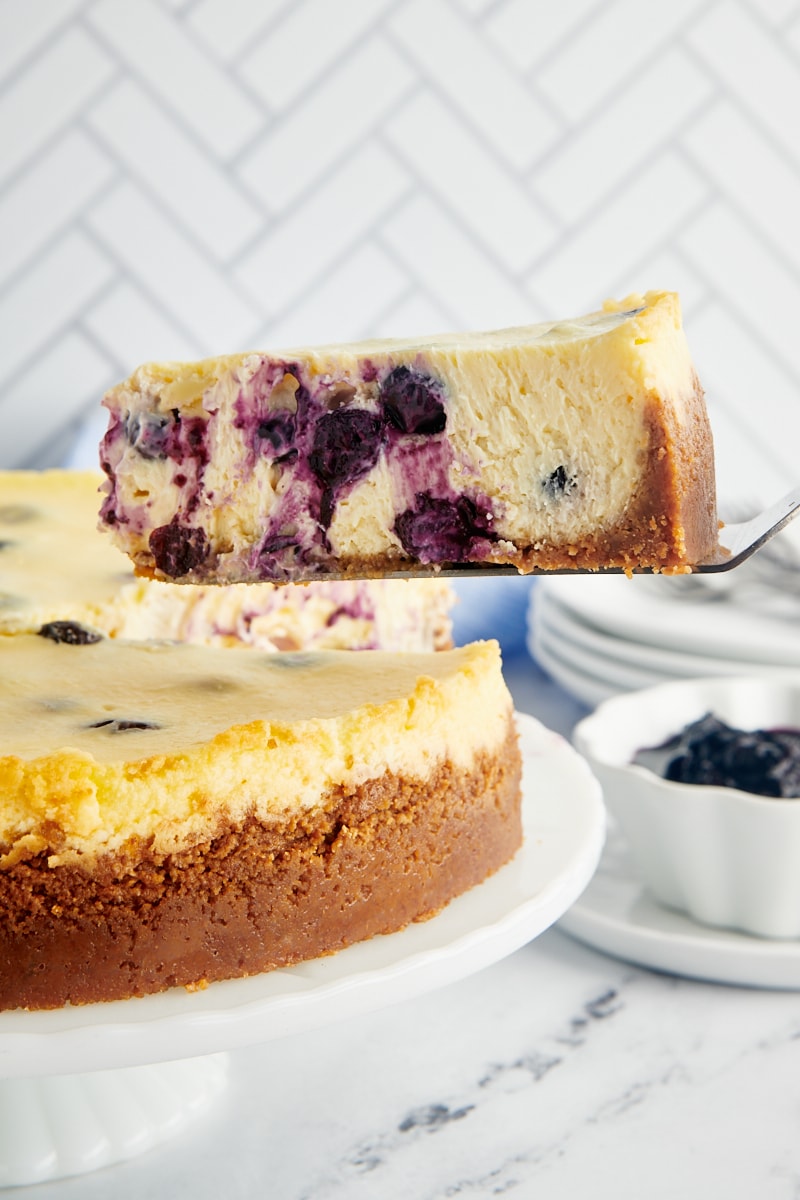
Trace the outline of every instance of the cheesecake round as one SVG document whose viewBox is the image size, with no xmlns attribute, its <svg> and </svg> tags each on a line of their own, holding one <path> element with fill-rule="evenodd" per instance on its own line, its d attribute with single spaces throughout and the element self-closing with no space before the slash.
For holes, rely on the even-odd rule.
<svg viewBox="0 0 800 1200">
<path fill-rule="evenodd" d="M 277 653 L 107 639 L 73 622 L 57 620 L 35 635 L 0 636 L 0 1008 L 45 1008 L 138 996 L 176 986 L 198 988 L 216 980 L 254 974 L 325 954 L 427 917 L 509 861 L 520 844 L 520 762 L 511 699 L 503 680 L 498 646 L 493 641 L 435 653 L 336 652 Z"/>
<path fill-rule="evenodd" d="M 264 650 L 367 649 L 408 652 L 436 650 L 452 645 L 451 610 L 456 597 L 444 580 L 317 580 L 305 587 L 271 584 L 185 587 L 136 577 L 129 560 L 96 529 L 102 476 L 98 471 L 43 471 L 0 471 L 0 634 L 36 632 L 44 623 L 59 619 L 72 620 L 116 638 L 171 640 L 218 646 L 246 646 Z"/>
</svg>

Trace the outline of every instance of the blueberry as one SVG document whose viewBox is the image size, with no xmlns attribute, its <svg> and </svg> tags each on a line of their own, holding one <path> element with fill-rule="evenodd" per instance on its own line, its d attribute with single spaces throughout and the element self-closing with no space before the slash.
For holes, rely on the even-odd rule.
<svg viewBox="0 0 800 1200">
<path fill-rule="evenodd" d="M 165 575 L 174 578 L 179 578 L 190 573 L 206 559 L 210 551 L 210 546 L 204 530 L 199 527 L 186 527 L 174 522 L 152 530 L 149 539 L 149 548 L 153 555 L 156 567 Z"/>
<path fill-rule="evenodd" d="M 270 655 L 267 665 L 271 667 L 277 667 L 293 669 L 307 669 L 324 664 L 325 660 L 324 654 L 313 651 L 285 651 L 278 654 Z"/>
<path fill-rule="evenodd" d="M 492 533 L 487 529 L 476 505 L 466 496 L 459 497 L 454 501 L 432 497 L 428 492 L 416 495 L 416 508 L 407 510 L 396 518 L 395 531 L 405 551 L 411 556 L 426 562 L 462 561 L 468 557 L 476 538 L 493 538 Z"/>
<path fill-rule="evenodd" d="M 377 416 L 363 409 L 341 408 L 326 413 L 317 420 L 309 462 L 311 469 L 318 480 L 330 489 L 357 479 L 367 473 L 377 463 L 383 440 L 383 424 Z"/>
<path fill-rule="evenodd" d="M 432 378 L 407 366 L 398 366 L 388 374 L 381 385 L 380 398 L 386 421 L 405 434 L 439 434 L 446 428 L 446 414 L 440 385 Z"/>
<path fill-rule="evenodd" d="M 286 458 L 287 452 L 291 453 L 295 436 L 296 420 L 294 415 L 286 410 L 278 410 L 259 422 L 257 428 L 257 436 L 261 441 L 267 443 L 276 456 Z"/>
<path fill-rule="evenodd" d="M 564 465 L 559 465 L 551 474 L 542 481 L 542 488 L 548 498 L 552 500 L 559 499 L 573 490 L 577 484 L 575 476 L 569 475 Z"/>
<path fill-rule="evenodd" d="M 18 504 L 10 504 L 6 505 L 0 505 L 0 523 L 16 525 L 24 523 L 33 519 L 40 515 L 35 508 L 26 505 Z"/>
<path fill-rule="evenodd" d="M 57 620 L 43 624 L 38 631 L 38 635 L 60 643 L 72 645 L 85 645 L 97 643 L 102 640 L 102 635 L 76 622 L 65 620 Z"/>
<path fill-rule="evenodd" d="M 96 722 L 90 723 L 86 728 L 97 729 L 101 728 L 110 733 L 116 733 L 140 730 L 152 730 L 162 728 L 158 724 L 150 722 L 136 720 L 107 718 Z"/>
<path fill-rule="evenodd" d="M 160 414 L 130 414 L 125 424 L 126 437 L 129 443 L 141 457 L 149 461 L 166 459 L 168 453 L 168 442 L 170 434 L 170 418 Z"/>
<path fill-rule="evenodd" d="M 297 552 L 299 548 L 296 537 L 297 536 L 277 534 L 269 537 L 263 542 L 259 550 L 260 556 L 264 557 L 282 553 L 289 548 Z"/>
</svg>

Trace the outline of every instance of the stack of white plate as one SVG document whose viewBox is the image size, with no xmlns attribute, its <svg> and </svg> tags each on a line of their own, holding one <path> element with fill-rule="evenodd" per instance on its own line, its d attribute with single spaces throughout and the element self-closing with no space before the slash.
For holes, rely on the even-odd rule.
<svg viewBox="0 0 800 1200">
<path fill-rule="evenodd" d="M 528 647 L 535 660 L 569 693 L 592 708 L 612 695 L 670 680 L 700 676 L 753 674 L 794 681 L 800 680 L 800 597 L 759 585 L 734 586 L 732 573 L 721 576 L 670 577 L 656 576 L 557 576 L 538 579 L 532 593 L 528 618 Z"/>
</svg>

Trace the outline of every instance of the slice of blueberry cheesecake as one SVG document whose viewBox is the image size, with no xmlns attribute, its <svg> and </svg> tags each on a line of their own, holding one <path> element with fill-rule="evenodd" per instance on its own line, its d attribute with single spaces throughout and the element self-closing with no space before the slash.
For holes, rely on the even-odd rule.
<svg viewBox="0 0 800 1200">
<path fill-rule="evenodd" d="M 466 563 L 512 564 L 521 571 L 609 567 L 680 570 L 711 556 L 718 545 L 712 438 L 703 399 L 683 332 L 678 297 L 669 293 L 647 293 L 579 319 L 485 333 L 432 337 L 413 342 L 387 340 L 274 353 L 246 353 L 192 364 L 147 364 L 105 396 L 111 420 L 100 451 L 107 478 L 100 520 L 143 575 L 180 582 L 297 581 L 332 575 L 357 577 Z"/>
</svg>

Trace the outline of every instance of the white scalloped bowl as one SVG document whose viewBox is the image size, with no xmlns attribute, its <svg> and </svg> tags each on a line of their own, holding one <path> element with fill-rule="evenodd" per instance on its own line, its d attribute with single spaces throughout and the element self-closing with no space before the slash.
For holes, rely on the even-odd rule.
<svg viewBox="0 0 800 1200">
<path fill-rule="evenodd" d="M 800 728 L 800 676 L 796 685 L 771 682 L 756 678 L 695 679 L 664 684 L 610 698 L 576 726 L 573 741 L 601 783 L 607 808 L 628 841 L 640 878 L 662 904 L 685 912 L 702 924 L 735 929 L 762 937 L 778 939 L 800 939 L 800 799 L 765 798 L 731 788 L 670 782 L 631 760 L 638 750 L 660 745 L 709 711 L 733 727 L 748 729 Z"/>
</svg>

